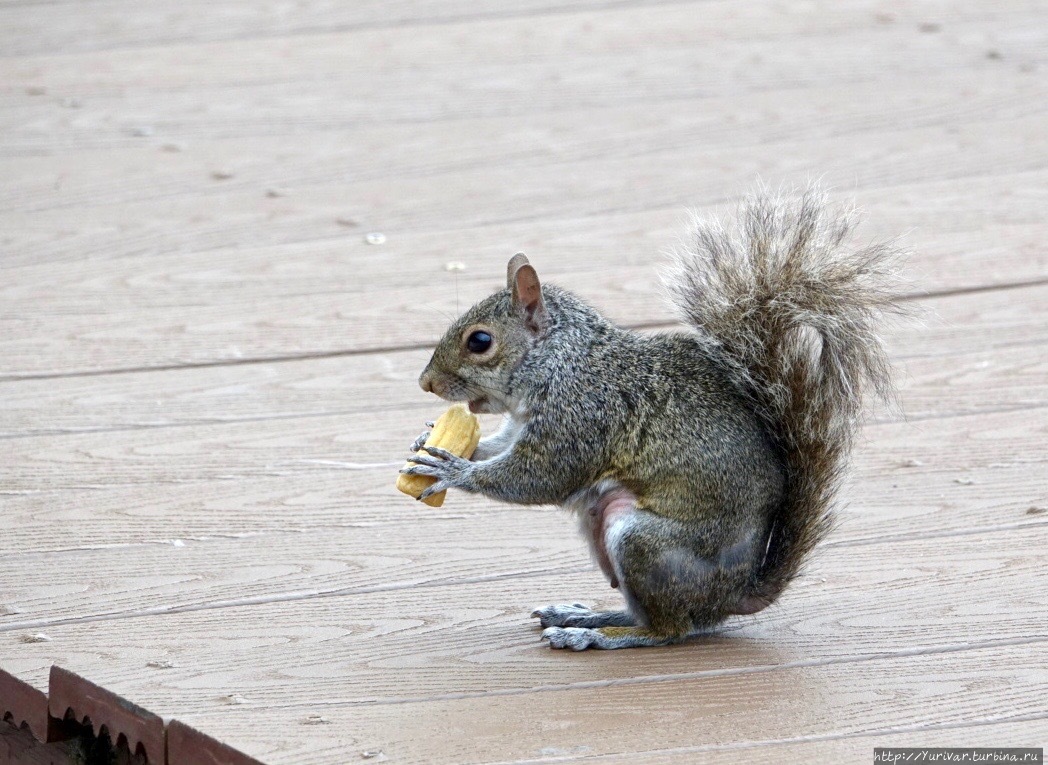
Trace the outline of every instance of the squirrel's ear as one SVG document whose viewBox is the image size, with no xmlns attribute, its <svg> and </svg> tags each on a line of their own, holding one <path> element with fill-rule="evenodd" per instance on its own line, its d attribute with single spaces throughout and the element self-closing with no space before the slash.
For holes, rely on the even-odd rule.
<svg viewBox="0 0 1048 765">
<path fill-rule="evenodd" d="M 547 314 L 540 283 L 535 268 L 526 262 L 517 268 L 513 275 L 511 287 L 513 305 L 522 309 L 529 329 L 537 334 L 546 324 Z"/>
<path fill-rule="evenodd" d="M 515 278 L 517 270 L 523 265 L 529 264 L 529 261 L 523 252 L 517 252 L 509 261 L 507 267 L 507 288 L 514 289 Z"/>
</svg>

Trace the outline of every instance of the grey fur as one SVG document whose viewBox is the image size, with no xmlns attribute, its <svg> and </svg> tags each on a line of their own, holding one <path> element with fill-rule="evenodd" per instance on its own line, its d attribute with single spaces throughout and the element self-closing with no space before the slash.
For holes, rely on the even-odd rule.
<svg viewBox="0 0 1048 765">
<path fill-rule="evenodd" d="M 594 611 L 581 604 L 560 604 L 543 607 L 532 612 L 532 617 L 538 618 L 542 627 L 579 627 L 594 628 L 612 626 L 625 627 L 638 625 L 633 615 L 626 611 Z"/>
<path fill-rule="evenodd" d="M 759 194 L 749 201 L 735 229 L 697 221 L 692 244 L 681 250 L 666 282 L 692 332 L 642 335 L 617 327 L 571 293 L 536 281 L 534 270 L 519 258 L 510 263 L 507 288 L 478 303 L 449 328 L 419 380 L 423 387 L 451 400 L 469 400 L 476 408 L 509 414 L 503 431 L 484 441 L 476 462 L 426 449 L 406 471 L 438 478 L 430 493 L 453 487 L 520 504 L 568 503 L 578 512 L 603 513 L 602 496 L 614 490 L 621 493 L 613 534 L 598 516 L 582 527 L 599 538 L 611 561 L 601 565 L 626 598 L 634 627 L 618 621 L 618 613 L 574 615 L 588 624 L 568 624 L 573 616 L 556 605 L 535 613 L 549 628 L 544 634 L 555 647 L 663 645 L 707 629 L 735 613 L 754 613 L 775 600 L 829 526 L 835 494 L 859 420 L 864 389 L 890 392 L 887 363 L 874 328 L 875 314 L 893 306 L 887 287 L 894 248 L 884 245 L 851 249 L 844 243 L 852 228 L 851 215 L 826 209 L 821 193 L 813 188 L 796 201 Z M 464 339 L 478 326 L 496 338 L 490 352 L 470 353 Z"/>
<path fill-rule="evenodd" d="M 734 227 L 726 229 L 718 222 L 695 218 L 692 236 L 674 252 L 674 264 L 663 277 L 681 317 L 695 328 L 709 351 L 717 354 L 739 388 L 747 393 L 785 450 L 793 480 L 789 499 L 777 518 L 762 576 L 761 596 L 773 600 L 792 579 L 809 552 L 833 525 L 834 500 L 862 415 L 864 393 L 870 390 L 890 402 L 894 397 L 890 369 L 877 326 L 883 312 L 900 312 L 895 293 L 903 251 L 890 241 L 861 246 L 847 245 L 858 219 L 853 209 L 828 206 L 825 192 L 812 185 L 799 197 L 775 195 L 763 188 L 747 199 Z"/>
<path fill-rule="evenodd" d="M 559 627 L 553 626 L 542 631 L 541 639 L 549 642 L 551 648 L 567 648 L 577 651 L 593 648 L 609 650 L 623 648 L 652 647 L 669 645 L 681 641 L 684 636 L 662 637 L 643 632 L 609 633 L 600 629 L 577 627 Z"/>
</svg>

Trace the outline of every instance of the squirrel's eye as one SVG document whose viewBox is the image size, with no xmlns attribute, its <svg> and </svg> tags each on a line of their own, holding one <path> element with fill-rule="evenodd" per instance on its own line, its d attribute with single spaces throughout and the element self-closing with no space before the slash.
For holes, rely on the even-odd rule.
<svg viewBox="0 0 1048 765">
<path fill-rule="evenodd" d="M 492 346 L 492 338 L 489 333 L 482 331 L 475 331 L 468 336 L 467 343 L 467 348 L 471 353 L 480 354 L 485 352 Z"/>
</svg>

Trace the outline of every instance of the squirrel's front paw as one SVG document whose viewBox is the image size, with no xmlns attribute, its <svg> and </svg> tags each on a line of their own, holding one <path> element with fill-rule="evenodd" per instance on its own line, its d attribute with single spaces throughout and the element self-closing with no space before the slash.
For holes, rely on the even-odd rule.
<svg viewBox="0 0 1048 765">
<path fill-rule="evenodd" d="M 600 634 L 597 630 L 584 628 L 570 627 L 549 627 L 542 632 L 541 638 L 549 642 L 551 648 L 561 649 L 569 648 L 576 651 L 581 651 L 595 644 Z"/>
<path fill-rule="evenodd" d="M 436 482 L 421 493 L 418 499 L 423 500 L 434 494 L 452 488 L 464 488 L 474 465 L 470 460 L 460 457 L 445 449 L 422 445 L 419 453 L 408 457 L 407 461 L 415 464 L 411 467 L 404 468 L 400 472 L 406 475 L 421 475 L 435 478 Z"/>
</svg>

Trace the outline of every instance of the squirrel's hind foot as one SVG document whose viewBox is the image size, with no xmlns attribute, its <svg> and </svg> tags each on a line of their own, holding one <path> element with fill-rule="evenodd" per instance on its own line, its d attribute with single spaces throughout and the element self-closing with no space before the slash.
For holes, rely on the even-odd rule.
<svg viewBox="0 0 1048 765">
<path fill-rule="evenodd" d="M 610 626 L 621 627 L 636 626 L 636 620 L 626 611 L 593 611 L 581 603 L 569 604 L 560 604 L 550 605 L 533 611 L 531 615 L 538 618 L 542 627 L 569 627 L 594 628 Z"/>
<path fill-rule="evenodd" d="M 551 648 L 559 649 L 568 648 L 577 651 L 593 648 L 609 650 L 623 648 L 662 646 L 680 642 L 684 637 L 669 637 L 656 634 L 645 628 L 633 626 L 611 626 L 594 629 L 574 627 L 549 627 L 542 632 L 542 639 L 548 641 Z"/>
</svg>

